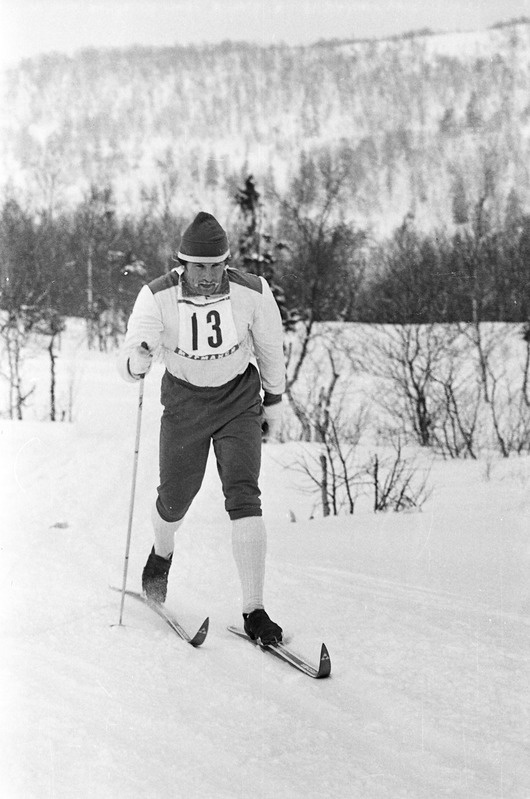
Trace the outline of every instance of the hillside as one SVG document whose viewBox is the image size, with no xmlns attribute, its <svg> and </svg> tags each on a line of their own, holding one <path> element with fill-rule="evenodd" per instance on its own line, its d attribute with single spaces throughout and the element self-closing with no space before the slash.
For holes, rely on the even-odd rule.
<svg viewBox="0 0 530 799">
<path fill-rule="evenodd" d="M 242 174 L 253 172 L 264 191 L 286 192 L 304 160 L 346 157 L 352 167 L 344 209 L 345 216 L 386 228 L 395 226 L 411 211 L 423 228 L 452 223 L 454 198 L 464 192 L 471 204 L 487 195 L 495 212 L 502 213 L 511 190 L 525 207 L 530 201 L 530 125 L 530 23 L 518 22 L 475 33 L 427 34 L 370 42 L 324 42 L 301 47 L 255 45 L 229 42 L 213 46 L 80 51 L 74 58 L 58 54 L 25 61 L 4 76 L 4 100 L 1 120 L 3 181 L 19 188 L 35 207 L 50 208 L 78 201 L 91 183 L 113 186 L 122 211 L 138 212 L 147 199 L 155 197 L 174 213 L 208 203 L 214 212 L 227 213 L 227 197 Z"/>
</svg>

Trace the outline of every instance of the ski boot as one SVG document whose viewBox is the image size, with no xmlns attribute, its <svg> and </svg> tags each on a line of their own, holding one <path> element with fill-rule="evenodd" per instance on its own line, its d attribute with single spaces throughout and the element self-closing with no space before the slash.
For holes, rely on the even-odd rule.
<svg viewBox="0 0 530 799">
<path fill-rule="evenodd" d="M 264 609 L 259 608 L 248 614 L 243 613 L 244 625 L 244 629 L 247 635 L 253 640 L 259 639 L 263 645 L 268 645 L 278 643 L 282 641 L 282 628 L 270 619 L 268 615 Z"/>
<path fill-rule="evenodd" d="M 157 555 L 153 547 L 142 573 L 142 588 L 147 598 L 152 601 L 159 603 L 164 603 L 167 595 L 168 574 L 172 561 L 172 554 L 167 559 Z"/>
</svg>

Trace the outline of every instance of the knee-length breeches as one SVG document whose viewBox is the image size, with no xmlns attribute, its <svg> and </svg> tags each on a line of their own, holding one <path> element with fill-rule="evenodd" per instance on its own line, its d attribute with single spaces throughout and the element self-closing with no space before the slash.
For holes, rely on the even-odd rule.
<svg viewBox="0 0 530 799">
<path fill-rule="evenodd" d="M 161 398 L 164 409 L 161 420 L 159 457 L 160 475 L 157 504 L 158 512 L 167 522 L 182 519 L 202 485 L 211 441 L 213 445 L 225 500 L 225 507 L 231 519 L 261 515 L 260 491 L 258 484 L 261 460 L 261 411 L 260 382 L 257 370 L 252 364 L 244 373 L 221 387 L 196 387 L 176 378 L 166 372 L 163 377 Z"/>
</svg>

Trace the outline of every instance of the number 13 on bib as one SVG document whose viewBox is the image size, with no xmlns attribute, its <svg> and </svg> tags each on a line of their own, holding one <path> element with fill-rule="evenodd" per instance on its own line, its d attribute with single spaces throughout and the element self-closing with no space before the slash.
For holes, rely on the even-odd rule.
<svg viewBox="0 0 530 799">
<path fill-rule="evenodd" d="M 204 304 L 197 302 L 183 301 L 179 302 L 179 339 L 177 353 L 193 359 L 209 359 L 226 356 L 238 348 L 238 339 L 229 297 L 224 297 Z"/>
</svg>

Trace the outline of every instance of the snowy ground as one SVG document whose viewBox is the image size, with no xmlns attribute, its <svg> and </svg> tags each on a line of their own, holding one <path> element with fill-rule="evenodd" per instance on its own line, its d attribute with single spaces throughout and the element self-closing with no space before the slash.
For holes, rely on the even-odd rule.
<svg viewBox="0 0 530 799">
<path fill-rule="evenodd" d="M 292 445 L 265 446 L 262 484 L 269 539 L 267 606 L 285 629 L 293 647 L 314 658 L 323 639 L 332 658 L 332 678 L 316 682 L 228 634 L 225 625 L 239 621 L 239 591 L 218 479 L 212 463 L 200 496 L 178 538 L 167 603 L 192 630 L 209 614 L 212 626 L 205 645 L 197 651 L 182 642 L 153 613 L 130 600 L 125 604 L 124 627 L 117 626 L 120 597 L 107 588 L 122 581 L 138 388 L 120 382 L 111 356 L 78 351 L 75 358 L 75 423 L 0 422 L 0 530 L 1 686 L 0 795 L 4 799 L 263 799 L 321 799 L 441 799 L 528 799 L 530 795 L 530 513 L 530 460 L 524 458 L 486 463 L 439 462 L 431 472 L 432 495 L 421 513 L 373 515 L 367 508 L 356 515 L 309 521 L 311 501 L 295 489 L 296 477 L 281 466 L 292 458 Z M 136 588 L 151 544 L 149 512 L 157 477 L 158 376 L 157 368 L 147 382 L 128 586 Z M 46 367 L 36 359 L 33 369 L 42 384 Z"/>
</svg>

